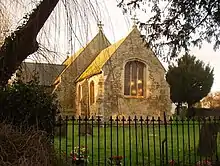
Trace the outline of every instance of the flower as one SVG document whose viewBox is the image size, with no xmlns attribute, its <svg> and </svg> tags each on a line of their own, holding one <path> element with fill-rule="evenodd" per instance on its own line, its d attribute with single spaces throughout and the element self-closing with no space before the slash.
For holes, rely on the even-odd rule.
<svg viewBox="0 0 220 166">
<path fill-rule="evenodd" d="M 75 146 L 73 151 L 71 151 L 70 155 L 74 161 L 79 160 L 83 160 L 88 162 L 88 157 L 89 157 L 88 153 L 89 153 L 87 146 Z"/>
<path fill-rule="evenodd" d="M 201 160 L 203 161 L 198 161 L 196 165 L 197 166 L 212 166 L 212 165 L 211 161 L 207 160 Z"/>
<path fill-rule="evenodd" d="M 176 163 L 175 160 L 174 161 L 173 159 L 169 161 L 169 165 L 171 166 L 175 166 Z"/>
</svg>

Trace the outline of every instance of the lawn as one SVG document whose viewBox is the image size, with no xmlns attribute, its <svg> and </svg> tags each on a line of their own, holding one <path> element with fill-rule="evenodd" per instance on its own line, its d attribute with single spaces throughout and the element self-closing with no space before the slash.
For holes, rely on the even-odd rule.
<svg viewBox="0 0 220 166">
<path fill-rule="evenodd" d="M 93 136 L 79 136 L 78 129 L 78 122 L 73 123 L 69 121 L 68 124 L 68 132 L 67 137 L 55 137 L 55 146 L 60 152 L 60 150 L 64 153 L 69 155 L 73 147 L 80 145 L 81 146 L 87 146 L 89 150 L 89 165 L 98 165 L 102 166 L 107 165 L 107 160 L 109 157 L 117 155 L 124 156 L 123 161 L 123 165 L 133 166 L 144 165 L 157 166 L 162 165 L 163 161 L 164 160 L 168 159 L 168 161 L 172 159 L 179 163 L 181 165 L 195 165 L 195 162 L 201 160 L 197 153 L 197 147 L 199 140 L 199 134 L 200 128 L 197 122 L 181 122 L 177 124 L 168 124 L 166 128 L 165 125 L 152 124 L 148 125 L 145 124 L 141 125 L 140 124 L 124 125 L 124 128 L 121 123 L 117 128 L 117 124 L 109 125 L 105 125 L 99 128 L 98 125 L 93 124 Z"/>
</svg>

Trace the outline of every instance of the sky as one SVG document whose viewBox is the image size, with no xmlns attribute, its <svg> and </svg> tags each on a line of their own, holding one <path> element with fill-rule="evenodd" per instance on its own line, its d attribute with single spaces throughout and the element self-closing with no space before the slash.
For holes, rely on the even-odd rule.
<svg viewBox="0 0 220 166">
<path fill-rule="evenodd" d="M 131 21 L 131 17 L 130 17 L 123 15 L 122 10 L 117 7 L 116 6 L 117 3 L 113 0 L 105 0 L 106 6 L 108 6 L 108 12 L 111 19 L 111 22 L 112 26 L 109 26 L 108 19 L 104 21 L 104 32 L 111 42 L 113 41 L 117 41 L 128 33 L 132 26 L 133 22 Z M 203 61 L 207 64 L 214 68 L 214 82 L 211 90 L 212 92 L 219 91 L 220 91 L 220 50 L 214 51 L 212 45 L 207 43 L 204 43 L 203 47 L 201 49 L 197 48 L 192 48 L 191 50 L 191 54 L 195 55 L 197 58 Z M 138 18 L 139 17 L 142 21 L 143 20 L 150 15 L 141 13 L 138 15 L 136 12 Z M 162 61 L 161 61 L 163 65 L 167 68 L 168 64 Z"/>
<path fill-rule="evenodd" d="M 67 55 L 71 55 L 87 43 L 95 36 L 98 31 L 97 23 L 100 19 L 104 25 L 103 28 L 104 33 L 111 43 L 115 42 L 126 36 L 132 28 L 133 23 L 131 19 L 132 16 L 124 15 L 123 14 L 121 9 L 117 7 L 117 0 L 78 0 L 82 13 L 78 12 L 78 8 L 73 8 L 77 5 L 73 4 L 69 9 L 69 17 L 73 18 L 71 25 L 68 25 L 65 21 L 66 14 L 60 9 L 60 5 L 62 9 L 63 4 L 63 0 L 60 0 L 58 6 L 50 17 L 45 26 L 46 28 L 43 29 L 38 37 L 39 43 L 44 43 L 46 47 L 51 47 L 53 51 L 59 52 L 58 56 L 51 60 L 57 63 L 61 63 L 65 59 Z M 215 52 L 212 48 L 212 44 L 205 43 L 201 49 L 195 48 L 191 48 L 191 54 L 195 55 L 199 59 L 203 61 L 207 64 L 208 62 L 214 69 L 214 81 L 213 86 L 211 92 L 220 91 L 220 71 L 220 60 L 219 49 Z M 30 3 L 30 0 L 23 0 L 24 3 L 20 7 L 16 6 L 16 11 L 15 7 L 11 7 L 11 15 L 14 20 L 12 21 L 15 28 L 21 21 L 22 16 L 32 8 L 35 6 Z M 133 16 L 135 13 L 140 20 L 145 20 L 150 17 L 150 12 L 144 14 L 141 11 L 133 13 Z M 88 2 L 92 2 L 94 9 L 90 9 L 86 7 Z M 165 68 L 168 66 L 165 62 L 161 61 Z M 13 0 L 5 0 L 6 3 Z M 72 44 L 70 48 L 70 40 Z M 51 45 L 47 43 L 55 43 Z M 25 1 L 27 4 L 24 5 Z M 73 0 L 69 0 L 70 2 Z"/>
</svg>

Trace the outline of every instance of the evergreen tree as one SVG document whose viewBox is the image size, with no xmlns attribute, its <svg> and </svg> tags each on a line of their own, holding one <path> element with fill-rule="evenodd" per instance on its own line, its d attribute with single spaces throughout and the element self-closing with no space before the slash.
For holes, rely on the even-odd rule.
<svg viewBox="0 0 220 166">
<path fill-rule="evenodd" d="M 177 65 L 170 65 L 168 71 L 166 75 L 166 79 L 168 83 L 170 86 L 170 90 L 171 100 L 177 105 L 177 109 L 178 111 L 182 103 L 186 103 L 188 104 L 188 108 L 192 107 L 192 105 L 199 101 L 209 93 L 211 89 L 213 82 L 214 78 L 213 69 L 209 65 L 205 65 L 201 60 L 197 60 L 195 56 L 192 56 L 188 54 L 187 54 L 177 60 Z"/>
</svg>

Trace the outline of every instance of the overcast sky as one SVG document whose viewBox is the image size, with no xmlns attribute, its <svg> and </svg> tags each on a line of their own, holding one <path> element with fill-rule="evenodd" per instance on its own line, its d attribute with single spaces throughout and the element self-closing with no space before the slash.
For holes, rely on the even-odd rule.
<svg viewBox="0 0 220 166">
<path fill-rule="evenodd" d="M 123 15 L 122 11 L 117 6 L 116 8 L 117 2 L 114 0 L 106 0 L 101 2 L 100 1 L 100 6 L 102 6 L 101 12 L 102 14 L 100 15 L 104 25 L 103 29 L 107 37 L 112 43 L 118 40 L 127 35 L 129 31 L 132 27 L 133 23 L 130 18 L 130 16 L 127 16 Z M 192 49 L 191 53 L 197 57 L 198 59 L 202 60 L 206 63 L 209 63 L 213 68 L 214 66 L 214 83 L 211 91 L 220 91 L 220 59 L 219 50 L 215 52 L 212 47 L 212 45 L 205 43 L 201 49 L 196 48 L 192 48 Z M 139 17 L 143 20 L 150 15 L 146 14 L 139 14 Z M 95 21 L 93 27 L 93 36 L 97 33 L 97 29 Z M 167 64 L 163 62 L 162 62 L 166 68 L 167 68 Z"/>
<path fill-rule="evenodd" d="M 72 54 L 78 49 L 84 45 L 94 37 L 98 31 L 97 24 L 97 17 L 102 21 L 104 25 L 103 29 L 105 34 L 111 43 L 115 42 L 126 36 L 131 29 L 133 24 L 129 16 L 123 15 L 122 10 L 117 7 L 117 0 L 77 0 L 80 4 L 82 13 L 79 14 L 79 10 L 74 8 L 77 5 L 72 5 L 69 9 L 71 10 L 71 14 L 74 19 L 69 31 L 75 31 L 71 38 L 67 31 L 68 27 L 64 22 L 65 16 L 65 11 L 63 14 L 59 6 L 63 6 L 62 0 L 60 0 L 58 6 L 54 12 L 55 14 L 51 15 L 49 20 L 45 26 L 47 26 L 50 28 L 46 30 L 42 30 L 41 34 L 48 34 L 47 37 L 42 37 L 42 35 L 40 40 L 45 40 L 42 42 L 47 43 L 45 42 L 54 43 L 53 48 L 56 52 L 59 47 L 59 51 L 63 54 L 53 60 L 61 63 L 66 57 L 67 53 Z M 213 52 L 212 45 L 206 43 L 201 49 L 195 48 L 192 49 L 191 53 L 195 55 L 198 59 L 202 60 L 206 63 L 209 63 L 214 69 L 214 83 L 211 91 L 220 91 L 220 72 L 220 60 L 219 49 L 217 52 Z M 35 5 L 31 5 L 30 0 L 22 0 L 28 4 L 15 8 L 11 4 L 11 15 L 13 19 L 13 23 L 16 22 L 14 25 L 16 26 L 18 22 L 21 22 L 21 19 L 25 12 L 29 11 Z M 137 12 L 138 17 L 141 20 L 145 20 L 149 18 L 150 12 L 148 14 L 144 14 L 140 12 Z M 93 3 L 94 11 L 91 10 L 84 7 L 89 2 Z M 68 43 L 69 40 L 72 40 L 73 45 L 71 49 Z M 162 62 L 166 69 L 168 64 Z M 51 26 L 51 21 L 54 26 Z M 5 0 L 5 2 L 10 2 L 7 0 Z M 54 33 L 56 31 L 59 33 Z M 95 10 L 95 14 L 93 13 Z M 69 1 L 73 2 L 72 0 Z"/>
<path fill-rule="evenodd" d="M 107 5 L 108 7 L 108 11 L 111 23 L 109 26 L 109 19 L 104 20 L 104 31 L 109 40 L 113 42 L 113 41 L 118 40 L 124 36 L 128 33 L 132 26 L 132 22 L 130 18 L 131 17 L 125 16 L 123 15 L 121 10 L 120 9 L 116 7 L 116 1 L 112 0 L 105 0 L 106 7 Z M 201 49 L 196 48 L 192 48 L 191 53 L 197 57 L 198 59 L 202 60 L 206 63 L 210 63 L 210 66 L 214 67 L 214 83 L 212 89 L 212 91 L 220 91 L 220 60 L 219 49 L 215 52 L 213 49 L 211 44 L 205 43 Z M 143 14 L 138 16 L 142 18 L 142 21 L 144 18 L 149 16 L 150 15 L 146 15 Z M 165 67 L 167 67 L 167 63 L 161 62 L 163 63 Z"/>
</svg>

